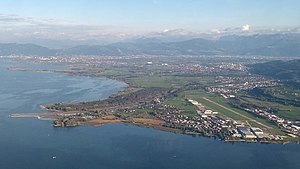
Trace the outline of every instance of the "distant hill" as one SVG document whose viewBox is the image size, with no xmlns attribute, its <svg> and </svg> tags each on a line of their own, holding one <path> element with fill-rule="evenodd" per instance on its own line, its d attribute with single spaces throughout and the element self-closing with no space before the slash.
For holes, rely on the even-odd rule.
<svg viewBox="0 0 300 169">
<path fill-rule="evenodd" d="M 121 42 L 108 45 L 96 45 L 92 46 L 86 45 L 76 46 L 71 48 L 55 50 L 31 44 L 0 44 L 0 55 L 10 55 L 14 54 L 33 55 L 97 55 L 101 56 L 108 55 L 112 56 L 135 55 L 143 54 L 154 55 L 214 55 L 218 54 L 223 55 L 252 55 L 275 56 L 279 56 L 300 57 L 300 34 L 274 34 L 272 35 L 263 35 L 241 36 L 233 35 L 235 36 L 224 36 L 217 40 L 209 40 L 200 38 L 177 42 L 165 42 L 155 38 L 143 38 L 127 42 Z"/>
<path fill-rule="evenodd" d="M 218 54 L 231 55 L 253 55 L 276 56 L 281 56 L 300 57 L 300 35 L 296 34 L 275 34 L 273 35 L 263 35 L 241 36 L 226 36 L 216 40 L 209 40 L 200 38 L 177 42 L 163 42 L 157 39 L 151 38 L 145 38 L 130 42 L 116 43 L 104 46 L 78 46 L 64 51 L 63 54 L 82 54 L 105 55 L 123 55 L 138 54 L 161 55 L 175 55 L 179 54 L 186 55 L 214 55 Z"/>
<path fill-rule="evenodd" d="M 249 71 L 252 73 L 261 75 L 266 76 L 285 81 L 289 81 L 300 82 L 300 59 L 296 60 L 284 61 L 273 61 L 264 63 L 260 63 L 248 66 L 250 67 Z"/>
<path fill-rule="evenodd" d="M 224 49 L 227 53 L 231 54 L 248 55 L 253 55 L 276 56 L 283 56 L 300 57 L 300 34 L 275 34 L 273 35 L 264 35 L 242 36 L 229 36 L 223 37 L 217 42 L 217 46 Z"/>
<path fill-rule="evenodd" d="M 0 42 L 0 55 L 28 55 L 45 56 L 56 55 L 57 51 L 55 50 L 49 49 L 45 47 L 40 46 L 33 44 L 19 44 L 13 43 L 1 44 Z"/>
</svg>

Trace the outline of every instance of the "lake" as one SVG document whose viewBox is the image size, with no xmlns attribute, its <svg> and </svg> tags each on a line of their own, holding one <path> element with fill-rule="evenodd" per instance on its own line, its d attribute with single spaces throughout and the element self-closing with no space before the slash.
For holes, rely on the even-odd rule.
<svg viewBox="0 0 300 169">
<path fill-rule="evenodd" d="M 271 144 L 249 143 L 226 143 L 216 139 L 197 136 L 197 137 L 160 131 L 155 129 L 122 124 L 115 124 L 96 127 L 91 126 L 70 128 L 54 128 L 51 121 L 28 118 L 12 118 L 8 116 L 13 113 L 31 113 L 42 112 L 39 105 L 47 103 L 88 101 L 104 99 L 117 92 L 124 89 L 127 85 L 121 82 L 105 78 L 70 76 L 64 74 L 11 71 L 6 68 L 13 67 L 59 69 L 63 67 L 32 64 L 0 59 L 0 169 L 7 169 L 170 169 L 267 169 L 295 169 L 300 168 L 300 144 L 294 144 L 281 145 Z"/>
</svg>

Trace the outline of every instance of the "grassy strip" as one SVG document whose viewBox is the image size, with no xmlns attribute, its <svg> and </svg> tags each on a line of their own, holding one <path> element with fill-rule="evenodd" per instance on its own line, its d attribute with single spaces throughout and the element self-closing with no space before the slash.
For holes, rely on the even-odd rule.
<svg viewBox="0 0 300 169">
<path fill-rule="evenodd" d="M 186 92 L 190 94 L 186 96 L 186 97 L 197 100 L 198 102 L 203 104 L 206 107 L 218 112 L 222 115 L 230 118 L 237 121 L 250 122 L 248 123 L 254 127 L 266 128 L 255 122 L 256 121 L 265 125 L 271 128 L 272 129 L 268 129 L 271 133 L 279 135 L 286 135 L 285 133 L 281 131 L 278 127 L 272 124 L 266 120 L 255 116 L 245 111 L 238 109 L 234 108 L 231 106 L 225 103 L 225 100 L 217 96 L 214 96 L 206 93 L 200 92 L 204 95 L 194 95 L 190 93 L 192 92 Z M 209 99 L 221 105 L 230 109 L 247 117 L 254 120 L 255 121 L 250 121 L 242 116 L 240 116 L 237 114 L 230 111 L 226 110 L 218 105 L 215 104 L 204 99 L 203 98 L 204 96 Z"/>
</svg>

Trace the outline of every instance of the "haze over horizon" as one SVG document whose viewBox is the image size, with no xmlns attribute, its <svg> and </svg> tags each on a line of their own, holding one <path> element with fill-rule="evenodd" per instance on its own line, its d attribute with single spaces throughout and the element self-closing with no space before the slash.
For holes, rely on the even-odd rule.
<svg viewBox="0 0 300 169">
<path fill-rule="evenodd" d="M 83 0 L 55 0 L 49 1 L 27 0 L 4 0 L 0 2 L 0 42 L 34 42 L 47 39 L 53 40 L 86 41 L 94 41 L 106 43 L 122 40 L 135 37 L 157 35 L 161 36 L 170 35 L 198 37 L 204 34 L 213 36 L 230 33 L 242 34 L 264 32 L 295 32 L 299 33 L 299 25 L 300 12 L 298 8 L 300 5 L 300 1 L 294 0 L 281 1 L 277 0 L 250 1 L 244 0 L 206 0 L 202 1 L 184 0 L 173 1 L 169 0 L 148 0 L 144 1 L 134 0 L 107 0 L 99 1 L 93 0 L 89 1 Z"/>
</svg>

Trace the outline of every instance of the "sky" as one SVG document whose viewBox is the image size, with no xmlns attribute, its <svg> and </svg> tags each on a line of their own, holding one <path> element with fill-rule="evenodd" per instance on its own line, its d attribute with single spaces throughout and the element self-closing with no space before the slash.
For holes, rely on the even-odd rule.
<svg viewBox="0 0 300 169">
<path fill-rule="evenodd" d="M 160 31 L 165 32 L 178 29 L 182 30 L 203 32 L 208 31 L 218 33 L 229 28 L 239 28 L 243 31 L 249 31 L 253 28 L 266 28 L 270 29 L 293 28 L 300 26 L 300 0 L 48 0 L 0 0 L 0 34 L 0 40 L 25 37 L 56 38 L 73 38 L 77 39 L 94 38 L 124 37 L 143 33 Z"/>
</svg>

